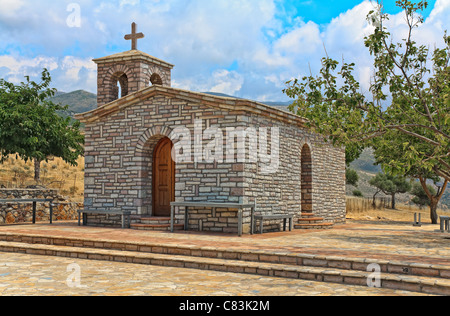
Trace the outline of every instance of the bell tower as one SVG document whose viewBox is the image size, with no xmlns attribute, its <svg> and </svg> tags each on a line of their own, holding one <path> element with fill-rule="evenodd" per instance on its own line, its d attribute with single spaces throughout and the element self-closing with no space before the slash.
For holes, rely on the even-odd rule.
<svg viewBox="0 0 450 316">
<path fill-rule="evenodd" d="M 143 33 L 137 33 L 137 26 L 135 22 L 132 25 L 132 33 L 125 36 L 125 40 L 131 40 L 131 50 L 105 57 L 92 60 L 97 64 L 98 71 L 97 90 L 97 100 L 98 108 L 106 104 L 153 85 L 159 85 L 167 87 L 171 87 L 171 70 L 175 66 L 138 50 L 137 49 L 137 40 L 145 37 Z"/>
</svg>

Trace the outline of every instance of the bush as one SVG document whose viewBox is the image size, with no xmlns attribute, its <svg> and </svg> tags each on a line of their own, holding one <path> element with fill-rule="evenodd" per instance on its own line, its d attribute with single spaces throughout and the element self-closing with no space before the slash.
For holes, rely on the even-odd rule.
<svg viewBox="0 0 450 316">
<path fill-rule="evenodd" d="M 355 190 L 351 193 L 353 193 L 353 196 L 358 197 L 364 197 L 362 192 L 359 190 Z"/>
</svg>

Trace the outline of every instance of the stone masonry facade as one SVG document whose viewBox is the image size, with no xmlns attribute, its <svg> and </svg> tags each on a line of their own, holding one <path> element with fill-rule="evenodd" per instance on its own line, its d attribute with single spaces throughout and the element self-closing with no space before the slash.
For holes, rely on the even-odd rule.
<svg viewBox="0 0 450 316">
<path fill-rule="evenodd" d="M 172 65 L 139 51 L 134 50 L 102 58 L 93 60 L 98 66 L 98 92 L 97 94 L 98 98 L 97 102 L 99 107 L 115 100 L 119 98 L 138 91 L 147 87 L 153 84 L 170 87 L 171 83 L 171 73 Z M 121 86 L 121 95 L 119 96 L 118 86 Z"/>
<path fill-rule="evenodd" d="M 344 151 L 325 143 L 321 138 L 290 122 L 236 109 L 236 101 L 192 93 L 187 97 L 185 91 L 161 87 L 147 89 L 148 97 L 113 113 L 109 108 L 101 109 L 106 115 L 96 118 L 91 124 L 86 117 L 85 190 L 85 208 L 90 209 L 128 210 L 138 215 L 152 215 L 152 155 L 155 145 L 164 137 L 169 137 L 176 128 L 183 126 L 192 132 L 191 144 L 195 143 L 194 134 L 195 122 L 202 121 L 202 129 L 215 128 L 225 131 L 229 128 L 253 129 L 266 128 L 269 133 L 276 126 L 279 130 L 279 164 L 277 173 L 264 174 L 258 161 L 250 163 L 252 149 L 248 140 L 245 147 L 247 155 L 244 163 L 240 162 L 236 154 L 234 162 L 203 162 L 177 163 L 176 168 L 175 201 L 190 201 L 257 202 L 258 211 L 268 214 L 287 213 L 300 216 L 302 210 L 301 199 L 301 149 L 306 144 L 311 148 L 312 160 L 312 207 L 314 212 L 330 221 L 337 223 L 345 221 L 345 160 Z M 200 209 L 190 217 L 193 230 L 201 224 L 203 230 L 237 232 L 237 218 L 234 210 L 218 209 L 213 219 L 210 210 Z M 250 212 L 244 211 L 244 232 L 249 232 Z M 208 102 L 217 103 L 223 102 L 222 109 L 208 106 Z M 202 144 L 204 149 L 211 140 L 203 139 Z M 177 214 L 177 219 L 182 223 L 183 215 Z M 272 148 L 268 140 L 267 147 Z M 194 144 L 191 152 L 195 152 Z"/>
<path fill-rule="evenodd" d="M 214 202 L 257 203 L 257 214 L 291 214 L 298 218 L 304 213 L 313 213 L 331 222 L 338 223 L 345 222 L 345 150 L 334 147 L 308 129 L 303 118 L 253 101 L 215 96 L 171 88 L 170 80 L 172 65 L 138 51 L 131 51 L 94 60 L 98 65 L 98 109 L 78 115 L 78 119 L 85 124 L 85 210 L 126 210 L 137 216 L 153 216 L 153 155 L 156 145 L 164 138 L 170 138 L 176 149 L 175 186 L 175 202 Z M 190 214 L 190 228 L 208 231 L 237 232 L 238 219 L 236 210 L 217 209 L 213 217 L 211 210 L 199 208 Z M 94 216 L 89 218 L 90 225 L 119 225 L 107 216 Z M 244 210 L 244 234 L 250 231 L 250 210 Z M 176 218 L 180 224 L 184 221 L 183 211 L 177 209 Z M 179 135 L 180 129 L 186 132 L 183 137 Z M 121 87 L 120 97 L 117 90 Z"/>
</svg>

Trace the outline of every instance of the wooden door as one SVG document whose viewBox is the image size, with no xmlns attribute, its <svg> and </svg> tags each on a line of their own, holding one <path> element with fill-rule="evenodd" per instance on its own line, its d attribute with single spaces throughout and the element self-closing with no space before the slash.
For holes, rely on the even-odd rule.
<svg viewBox="0 0 450 316">
<path fill-rule="evenodd" d="M 153 216 L 162 216 L 166 217 L 170 216 L 170 209 L 171 211 L 170 203 L 175 200 L 175 163 L 172 158 L 171 154 L 173 145 L 170 139 L 164 137 L 157 145 L 154 152 L 153 167 Z"/>
</svg>

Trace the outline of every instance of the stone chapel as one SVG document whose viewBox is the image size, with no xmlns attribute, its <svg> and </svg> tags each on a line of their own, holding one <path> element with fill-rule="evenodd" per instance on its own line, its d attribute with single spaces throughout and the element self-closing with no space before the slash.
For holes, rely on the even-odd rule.
<svg viewBox="0 0 450 316">
<path fill-rule="evenodd" d="M 328 227 L 333 224 L 345 222 L 345 150 L 333 146 L 308 129 L 302 117 L 254 101 L 224 97 L 171 88 L 171 71 L 174 65 L 137 50 L 136 40 L 145 36 L 137 31 L 134 23 L 132 32 L 124 38 L 132 40 L 132 50 L 93 60 L 98 65 L 98 105 L 95 110 L 78 115 L 77 119 L 85 124 L 85 210 L 128 211 L 132 213 L 132 227 L 143 229 L 167 229 L 171 202 L 208 201 L 214 202 L 257 203 L 257 212 L 264 214 L 294 214 L 295 228 Z M 206 231 L 232 233 L 237 231 L 236 212 L 220 208 L 213 212 L 200 208 L 189 219 L 191 228 Z M 88 215 L 88 224 L 95 226 L 120 226 L 120 217 L 104 215 Z M 250 212 L 244 212 L 243 225 L 244 234 L 250 231 Z M 183 228 L 182 210 L 176 210 L 177 228 Z M 275 223 L 272 228 L 276 230 L 279 225 Z"/>
</svg>

